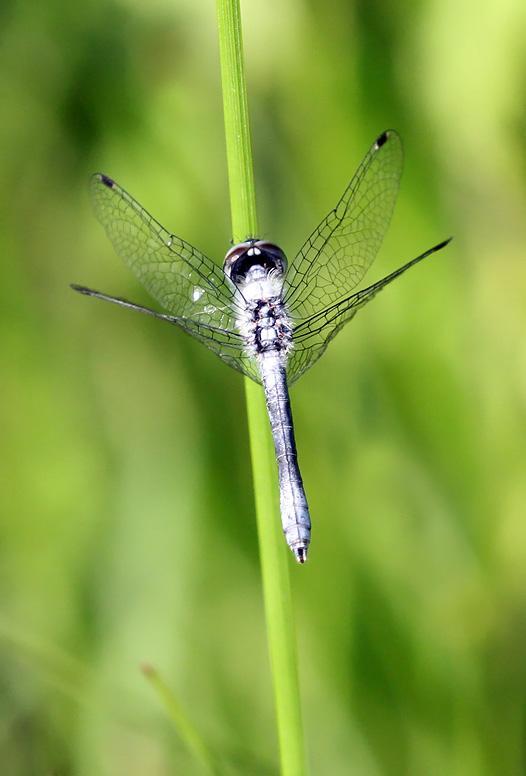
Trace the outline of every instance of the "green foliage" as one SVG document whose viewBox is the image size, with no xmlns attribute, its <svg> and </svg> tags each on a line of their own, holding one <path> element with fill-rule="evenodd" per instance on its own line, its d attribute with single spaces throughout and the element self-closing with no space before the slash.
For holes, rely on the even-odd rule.
<svg viewBox="0 0 526 776">
<path fill-rule="evenodd" d="M 234 775 L 277 773 L 273 701 L 265 635 L 242 379 L 170 326 L 74 296 L 67 284 L 75 281 L 151 304 L 118 260 L 90 211 L 86 190 L 89 173 L 100 168 L 122 183 L 167 226 L 221 261 L 231 239 L 215 20 L 211 3 L 88 3 L 80 7 L 53 0 L 42 7 L 10 3 L 2 10 L 0 169 L 2 281 L 0 285 L 1 379 L 1 628 L 0 763 L 8 775 L 153 776 L 201 774 L 138 668 L 144 661 L 156 665 L 207 745 Z M 313 518 L 313 540 L 308 566 L 291 570 L 297 622 L 305 722 L 312 773 L 336 776 L 514 776 L 523 772 L 524 612 L 526 604 L 525 291 L 524 11 L 519 0 L 482 9 L 480 4 L 362 4 L 309 2 L 261 3 L 246 1 L 243 8 L 260 230 L 292 255 L 307 233 L 334 204 L 370 142 L 384 127 L 396 126 L 405 142 L 406 170 L 392 228 L 367 283 L 452 233 L 451 247 L 389 288 L 339 335 L 315 368 L 292 391 L 299 454 Z"/>
</svg>

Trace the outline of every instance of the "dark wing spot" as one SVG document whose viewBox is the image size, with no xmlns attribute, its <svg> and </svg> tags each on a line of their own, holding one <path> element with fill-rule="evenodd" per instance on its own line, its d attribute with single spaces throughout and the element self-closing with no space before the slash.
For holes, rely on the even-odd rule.
<svg viewBox="0 0 526 776">
<path fill-rule="evenodd" d="M 385 131 L 378 137 L 375 143 L 375 147 L 378 149 L 384 145 L 387 141 L 389 137 L 389 132 Z"/>
<path fill-rule="evenodd" d="M 70 287 L 74 290 L 82 294 L 89 295 L 93 294 L 92 293 L 90 289 L 76 284 L 70 284 Z"/>
<path fill-rule="evenodd" d="M 104 174 L 100 174 L 99 177 L 101 182 L 105 185 L 110 188 L 113 188 L 115 182 L 109 177 Z"/>
</svg>

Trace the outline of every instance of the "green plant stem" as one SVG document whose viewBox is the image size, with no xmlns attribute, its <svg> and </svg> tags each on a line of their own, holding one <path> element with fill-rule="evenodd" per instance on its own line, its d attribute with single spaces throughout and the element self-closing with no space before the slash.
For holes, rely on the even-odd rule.
<svg viewBox="0 0 526 776">
<path fill-rule="evenodd" d="M 246 378 L 245 387 L 262 576 L 267 632 L 275 698 L 282 776 L 302 776 L 306 773 L 304 741 L 299 694 L 298 668 L 289 575 L 285 544 L 281 530 L 277 500 L 278 487 L 273 445 L 262 388 Z M 246 87 L 245 82 L 239 0 L 217 0 L 220 55 L 233 238 L 236 243 L 258 233 Z"/>
<path fill-rule="evenodd" d="M 211 776 L 215 776 L 220 773 L 204 741 L 191 721 L 171 689 L 166 684 L 155 668 L 149 664 L 142 666 L 142 672 L 155 690 L 163 703 L 169 716 L 182 740 L 186 745 L 189 751 L 201 765 L 204 772 Z"/>
</svg>

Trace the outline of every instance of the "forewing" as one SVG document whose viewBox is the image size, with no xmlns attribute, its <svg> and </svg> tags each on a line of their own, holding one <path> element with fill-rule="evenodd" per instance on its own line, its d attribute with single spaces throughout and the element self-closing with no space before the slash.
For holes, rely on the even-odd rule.
<svg viewBox="0 0 526 776">
<path fill-rule="evenodd" d="M 235 329 L 232 311 L 233 294 L 220 267 L 190 244 L 168 231 L 135 200 L 113 180 L 102 174 L 96 174 L 92 177 L 91 190 L 95 213 L 104 228 L 116 251 L 151 295 L 171 314 L 183 318 L 192 318 L 223 329 Z"/>
<path fill-rule="evenodd" d="M 95 213 L 105 230 L 116 251 L 146 289 L 171 316 L 171 320 L 204 344 L 229 365 L 259 382 L 258 370 L 252 359 L 246 355 L 241 338 L 235 327 L 235 303 L 232 290 L 221 268 L 190 244 L 168 231 L 119 185 L 106 175 L 98 173 L 92 177 L 91 190 Z"/>
<path fill-rule="evenodd" d="M 402 148 L 399 136 L 394 130 L 388 130 L 379 136 L 366 155 L 337 205 L 310 235 L 291 264 L 285 280 L 284 298 L 292 318 L 302 320 L 347 297 L 354 287 L 361 281 L 377 254 L 389 224 L 398 192 L 403 160 Z"/>
<path fill-rule="evenodd" d="M 293 383 L 297 379 L 314 364 L 323 353 L 329 343 L 342 327 L 355 316 L 357 312 L 376 296 L 378 292 L 412 267 L 443 248 L 450 242 L 450 238 L 433 247 L 367 288 L 359 291 L 300 322 L 295 326 L 293 334 L 293 348 L 288 360 L 287 369 L 287 376 L 289 384 Z"/>
</svg>

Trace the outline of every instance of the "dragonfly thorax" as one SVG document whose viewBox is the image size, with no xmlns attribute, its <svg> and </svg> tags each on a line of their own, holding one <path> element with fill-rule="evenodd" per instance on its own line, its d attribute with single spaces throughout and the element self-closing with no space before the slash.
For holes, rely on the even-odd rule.
<svg viewBox="0 0 526 776">
<path fill-rule="evenodd" d="M 261 240 L 251 239 L 237 245 L 230 249 L 225 257 L 224 272 L 237 288 L 236 294 L 238 313 L 236 317 L 236 327 L 243 336 L 246 351 L 254 356 L 273 353 L 286 357 L 291 345 L 292 332 L 286 309 L 282 297 L 283 284 L 287 261 L 283 252 L 277 245 Z"/>
<path fill-rule="evenodd" d="M 290 350 L 292 342 L 292 329 L 288 315 L 280 294 L 266 297 L 246 299 L 245 308 L 237 318 L 237 326 L 244 339 L 247 352 L 256 357 L 265 355 L 275 354 L 282 358 L 286 358 Z M 261 285 L 253 282 L 252 286 Z"/>
</svg>

